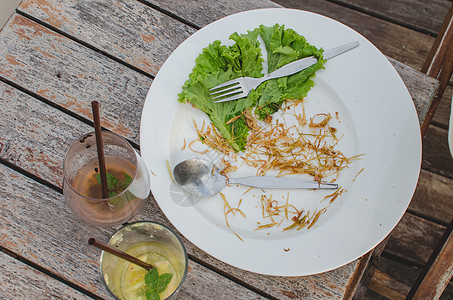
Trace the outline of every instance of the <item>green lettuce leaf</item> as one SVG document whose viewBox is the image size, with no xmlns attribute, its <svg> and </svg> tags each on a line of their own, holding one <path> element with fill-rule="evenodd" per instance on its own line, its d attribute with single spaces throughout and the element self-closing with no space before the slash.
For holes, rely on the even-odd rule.
<svg viewBox="0 0 453 300">
<path fill-rule="evenodd" d="M 291 29 L 286 29 L 281 25 L 277 24 L 271 27 L 261 26 L 244 34 L 232 33 L 229 38 L 235 43 L 230 46 L 222 45 L 220 41 L 215 41 L 203 49 L 202 53 L 197 57 L 195 66 L 177 98 L 182 103 L 189 103 L 205 112 L 219 132 L 235 151 L 244 151 L 249 131 L 243 116 L 230 123 L 226 124 L 231 119 L 242 114 L 247 109 L 255 109 L 255 113 L 259 119 L 263 119 L 279 110 L 286 99 L 299 99 L 305 97 L 314 84 L 312 80 L 317 70 L 322 68 L 325 61 L 322 57 L 323 50 L 310 45 L 305 38 Z M 209 88 L 241 76 L 262 77 L 263 73 L 262 67 L 263 59 L 258 39 L 258 35 L 262 36 L 268 55 L 268 70 L 271 72 L 290 62 L 312 55 L 319 57 L 318 63 L 296 74 L 286 77 L 270 80 L 262 84 L 255 90 L 250 92 L 248 96 L 239 100 L 220 103 L 214 103 L 209 93 Z"/>
</svg>

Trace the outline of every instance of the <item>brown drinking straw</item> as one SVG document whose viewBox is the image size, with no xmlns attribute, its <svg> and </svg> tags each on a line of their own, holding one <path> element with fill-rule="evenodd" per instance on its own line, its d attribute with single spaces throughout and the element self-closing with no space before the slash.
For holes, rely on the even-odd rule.
<svg viewBox="0 0 453 300">
<path fill-rule="evenodd" d="M 99 105 L 98 101 L 92 101 L 92 106 L 93 118 L 95 130 L 96 143 L 98 155 L 98 159 L 100 175 L 102 191 L 103 198 L 108 198 L 108 193 L 107 178 L 106 173 L 105 160 L 103 148 L 103 142 L 102 137 L 100 120 Z"/>
<path fill-rule="evenodd" d="M 119 257 L 130 262 L 135 264 L 149 271 L 149 270 L 153 269 L 153 266 L 141 260 L 122 251 L 112 247 L 104 243 L 98 241 L 94 238 L 90 238 L 88 241 L 89 244 L 94 246 L 102 250 Z"/>
</svg>

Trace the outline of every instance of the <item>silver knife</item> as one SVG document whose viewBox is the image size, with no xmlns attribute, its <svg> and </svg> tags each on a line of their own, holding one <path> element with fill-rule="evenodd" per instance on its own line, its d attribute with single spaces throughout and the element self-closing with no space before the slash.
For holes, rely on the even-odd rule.
<svg viewBox="0 0 453 300">
<path fill-rule="evenodd" d="M 266 78 L 266 80 L 287 76 L 294 74 L 311 66 L 318 61 L 316 57 L 313 56 L 305 58 L 289 63 L 263 77 L 263 79 Z M 355 41 L 326 51 L 323 53 L 323 57 L 327 60 L 336 56 L 359 46 L 359 42 Z"/>
<path fill-rule="evenodd" d="M 254 89 L 263 82 L 272 79 L 291 75 L 303 70 L 315 64 L 318 60 L 315 56 L 310 56 L 287 64 L 260 78 L 244 77 L 238 78 L 211 88 L 210 91 L 213 90 L 220 89 L 219 91 L 215 91 L 210 95 L 220 94 L 212 99 L 219 98 L 226 96 L 221 94 L 227 91 L 223 89 L 224 87 L 229 88 L 232 86 L 230 91 L 233 95 L 229 97 L 215 101 L 217 103 L 229 101 L 241 98 L 246 96 L 250 90 Z M 355 41 L 329 50 L 328 50 L 323 53 L 323 57 L 327 60 L 359 46 L 359 41 Z M 234 84 L 239 84 L 238 86 L 234 86 Z"/>
</svg>

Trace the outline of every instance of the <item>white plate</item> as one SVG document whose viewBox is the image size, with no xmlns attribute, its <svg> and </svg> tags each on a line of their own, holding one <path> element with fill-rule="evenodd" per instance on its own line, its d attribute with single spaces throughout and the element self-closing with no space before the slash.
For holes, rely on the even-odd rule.
<svg viewBox="0 0 453 300">
<path fill-rule="evenodd" d="M 403 215 L 413 195 L 420 170 L 421 156 L 421 140 L 418 119 L 413 102 L 403 82 L 389 61 L 365 38 L 345 25 L 324 16 L 304 11 L 285 9 L 259 9 L 235 14 L 217 21 L 203 28 L 184 41 L 170 56 L 161 68 L 150 89 L 142 113 L 140 136 L 141 153 L 151 171 L 151 190 L 158 204 L 171 223 L 189 240 L 199 248 L 220 260 L 236 267 L 263 274 L 287 276 L 309 275 L 337 268 L 367 253 L 388 235 Z M 282 227 L 255 231 L 258 222 L 263 223 L 259 201 L 260 190 L 241 195 L 245 189 L 237 186 L 224 188 L 223 192 L 233 207 L 243 198 L 241 207 L 248 218 L 229 216 L 230 227 L 245 241 L 238 239 L 225 223 L 222 198 L 218 195 L 196 203 L 172 183 L 166 164 L 167 159 L 172 167 L 183 159 L 201 156 L 186 148 L 182 150 L 183 144 L 197 137 L 191 120 L 202 120 L 205 114 L 177 101 L 177 96 L 193 67 L 195 59 L 207 45 L 217 39 L 229 45 L 228 37 L 232 32 L 244 33 L 261 25 L 272 26 L 276 23 L 282 24 L 306 37 L 311 44 L 326 49 L 357 40 L 361 43 L 359 47 L 328 61 L 324 70 L 317 71 L 314 88 L 307 94 L 306 114 L 318 112 L 339 112 L 340 120 L 336 127 L 345 136 L 337 147 L 348 156 L 364 153 L 363 159 L 354 162 L 338 179 L 338 183 L 349 191 L 332 203 L 313 228 L 282 232 Z M 290 191 L 290 200 L 310 209 L 320 208 L 321 200 L 327 193 L 323 191 Z M 276 199 L 285 199 L 287 191 L 266 191 Z M 363 172 L 353 179 L 363 167 Z"/>
</svg>

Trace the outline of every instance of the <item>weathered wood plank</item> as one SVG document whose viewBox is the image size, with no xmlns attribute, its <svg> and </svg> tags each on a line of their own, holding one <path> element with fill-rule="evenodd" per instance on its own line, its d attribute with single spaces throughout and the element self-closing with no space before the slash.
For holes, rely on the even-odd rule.
<svg viewBox="0 0 453 300">
<path fill-rule="evenodd" d="M 453 179 L 448 178 L 422 169 L 420 175 L 417 187 L 412 200 L 409 206 L 409 210 L 421 216 L 427 216 L 445 224 L 449 223 L 453 214 Z"/>
<path fill-rule="evenodd" d="M 0 293 L 2 299 L 91 299 L 91 298 L 53 278 L 41 272 L 2 252 L 0 252 L 0 268 L 2 272 L 0 276 Z"/>
<path fill-rule="evenodd" d="M 424 265 L 430 256 L 435 246 L 445 230 L 445 226 L 439 225 L 428 221 L 420 217 L 406 213 L 392 232 L 389 239 L 386 247 L 384 251 L 411 262 L 416 265 L 420 266 Z"/>
<path fill-rule="evenodd" d="M 453 159 L 449 150 L 447 142 L 448 130 L 432 125 L 430 125 L 423 139 L 423 158 L 422 167 L 428 170 L 430 170 L 446 177 L 453 178 Z"/>
<path fill-rule="evenodd" d="M 0 157 L 5 160 L 42 178 L 57 186 L 62 186 L 63 173 L 62 169 L 65 152 L 74 141 L 85 133 L 94 131 L 93 128 L 74 118 L 67 115 L 56 109 L 49 109 L 48 105 L 29 96 L 5 84 L 0 81 L 0 101 L 2 105 L 1 110 L 3 116 L 0 120 Z"/>
<path fill-rule="evenodd" d="M 182 42 L 196 30 L 174 19 L 135 0 L 123 0 L 115 1 L 111 0 L 97 1 L 85 1 L 81 0 L 59 1 L 25 0 L 19 5 L 18 10 L 53 27 L 71 36 L 132 65 L 150 74 L 156 74 L 170 53 Z"/>
<path fill-rule="evenodd" d="M 375 45 L 386 55 L 391 57 L 403 63 L 420 70 L 429 51 L 434 40 L 434 38 L 423 34 L 360 12 L 345 7 L 325 0 L 321 1 L 313 0 L 302 1 L 292 0 L 276 0 L 274 1 L 286 7 L 294 8 L 311 11 L 317 13 L 330 17 L 343 23 L 349 26 L 363 35 Z"/>
<path fill-rule="evenodd" d="M 0 188 L 0 245 L 16 253 L 64 278 L 101 297 L 110 298 L 101 281 L 99 269 L 99 250 L 88 245 L 87 239 L 92 236 L 105 241 L 113 233 L 114 228 L 102 228 L 87 226 L 76 219 L 66 206 L 62 195 L 0 164 L 0 174 L 2 181 Z M 226 299 L 237 296 L 242 299 L 261 299 L 262 297 L 208 269 L 192 261 L 189 261 L 188 273 L 180 295 L 181 299 L 217 299 L 217 294 Z M 135 219 L 149 219 L 149 215 L 142 214 Z M 58 218 L 48 217 L 58 215 Z M 22 270 L 16 269 L 17 273 Z"/>
<path fill-rule="evenodd" d="M 453 4 L 452 4 L 437 36 L 422 68 L 421 71 L 434 78 L 438 79 L 440 83 L 439 89 L 427 114 L 426 120 L 422 126 L 422 134 L 425 133 L 442 99 L 443 94 L 448 84 L 452 77 L 453 71 Z"/>
<path fill-rule="evenodd" d="M 416 279 L 421 270 L 415 267 L 406 265 L 384 257 L 381 257 L 378 264 L 377 276 L 373 280 L 369 287 L 370 292 L 367 291 L 364 298 L 366 300 L 373 300 L 394 299 L 389 296 L 395 294 L 406 295 Z M 440 299 L 443 300 L 452 299 L 453 295 L 453 284 L 450 282 Z"/>
<path fill-rule="evenodd" d="M 90 249 L 86 241 L 86 237 L 95 236 L 105 240 L 109 235 L 111 230 L 102 229 L 86 226 L 74 218 L 65 205 L 62 195 L 33 181 L 28 179 L 0 164 L 0 170 L 2 181 L 0 188 L 1 199 L 0 206 L 0 245 L 45 268 L 65 279 L 73 282 L 97 295 L 104 297 L 108 295 L 104 289 L 100 280 L 98 268 L 99 255 Z M 57 218 L 48 216 L 59 216 Z"/>
<path fill-rule="evenodd" d="M 444 232 L 443 236 L 438 242 L 428 261 L 423 268 L 419 276 L 413 285 L 407 296 L 407 299 L 421 300 L 428 299 L 439 299 L 442 294 L 450 282 L 453 276 L 453 237 L 452 233 L 453 229 L 453 218 L 452 221 Z"/>
<path fill-rule="evenodd" d="M 446 89 L 443 96 L 438 108 L 433 118 L 432 123 L 433 123 L 444 128 L 448 128 L 449 121 L 451 109 L 452 96 L 453 90 L 453 88 L 450 84 Z"/>
<path fill-rule="evenodd" d="M 237 0 L 222 0 L 216 1 L 216 5 L 212 5 L 212 1 L 201 0 L 203 1 L 191 0 L 182 1 L 174 0 L 144 0 L 147 2 L 170 12 L 179 17 L 189 21 L 198 27 L 203 27 L 214 21 L 229 15 L 243 11 L 255 9 L 277 7 L 281 7 L 281 5 L 274 3 L 276 1 L 260 0 L 251 0 L 247 1 Z"/>
<path fill-rule="evenodd" d="M 0 38 L 0 76 L 74 113 L 87 119 L 91 119 L 90 104 L 92 100 L 100 101 L 102 122 L 105 127 L 138 143 L 139 126 L 142 107 L 152 80 L 147 77 L 112 60 L 103 55 L 46 28 L 22 16 L 16 14 L 11 18 L 3 29 Z"/>
<path fill-rule="evenodd" d="M 401 25 L 407 27 L 412 28 L 429 33 L 432 35 L 437 34 L 446 15 L 451 4 L 451 2 L 447 0 L 401 0 L 397 1 L 387 0 L 341 0 L 340 2 L 365 12 L 368 14 L 377 16 L 384 19 L 388 19 Z"/>
<path fill-rule="evenodd" d="M 55 136 L 63 136 L 57 143 L 62 143 L 83 132 L 88 127 L 76 119 L 70 119 L 62 112 L 18 91 L 11 91 L 11 88 L 0 82 L 0 90 L 9 95 L 4 101 L 5 107 L 9 106 L 16 111 L 21 111 L 21 117 L 17 117 L 12 113 L 4 114 L 11 117 L 5 120 L 11 130 L 4 130 L 0 136 L 6 135 L 6 141 L 2 145 L 9 144 L 7 152 L 25 158 L 14 163 L 24 169 L 33 173 L 42 168 L 49 161 L 36 159 L 32 156 L 25 157 L 29 148 L 39 147 L 41 156 L 54 158 L 61 166 L 65 150 L 61 145 L 57 146 L 53 135 L 48 136 L 51 130 L 56 130 Z M 289 278 L 278 278 L 270 276 L 264 276 L 240 270 L 225 264 L 211 257 L 185 240 L 186 246 L 190 254 L 207 263 L 254 287 L 281 299 L 289 299 L 296 294 L 302 298 L 323 299 L 327 297 L 340 298 L 348 284 L 349 277 L 354 272 L 357 261 L 330 272 L 313 276 Z M 26 257 L 32 256 L 33 247 L 39 249 L 42 242 L 38 236 L 34 243 L 36 232 L 41 232 L 53 224 L 41 224 L 36 230 L 32 229 L 25 230 L 25 234 L 8 232 L 7 228 L 20 228 L 31 221 L 36 214 L 23 215 L 22 211 L 29 207 L 35 210 L 39 207 L 53 209 L 64 212 L 58 213 L 60 217 L 55 222 L 68 219 L 66 226 L 74 229 L 69 233 L 78 232 L 68 245 L 77 249 L 84 244 L 92 229 L 77 221 L 63 204 L 63 196 L 48 192 L 51 194 L 15 195 L 3 196 L 2 199 L 17 199 L 22 205 L 8 203 L 9 209 L 0 211 L 6 215 L 1 218 L 20 218 L 19 224 L 13 224 L 4 229 L 6 234 L 14 235 L 1 240 L 9 240 L 16 241 L 11 245 L 4 246 L 19 253 L 25 252 L 17 244 L 21 237 L 32 235 Z M 136 219 L 150 219 L 157 220 L 171 226 L 151 197 L 149 203 Z M 61 171 L 58 167 L 54 167 L 38 174 L 45 180 L 54 181 L 61 176 Z M 36 126 L 20 125 L 27 119 L 33 120 L 31 114 L 38 112 L 46 116 L 46 122 L 37 123 Z M 50 249 L 46 256 L 59 255 L 64 255 L 64 251 L 71 253 L 70 249 L 63 248 L 59 250 Z M 62 232 L 54 232 L 55 236 L 47 236 L 43 238 L 53 240 L 58 243 L 57 237 L 67 235 Z M 44 215 L 55 215 L 55 212 L 40 212 L 36 222 L 43 222 Z M 108 234 L 104 231 L 92 231 L 95 236 L 105 240 Z M 23 185 L 27 186 L 27 183 L 13 181 L 16 185 L 9 189 L 13 191 Z M 57 129 L 54 125 L 61 121 L 65 120 L 66 125 Z M 40 201 L 47 198 L 51 198 L 46 201 L 59 201 L 58 205 Z M 84 252 L 74 263 L 79 263 L 84 255 L 91 255 Z M 34 203 L 27 203 L 24 199 L 33 199 Z M 44 187 L 35 188 L 38 194 Z M 51 264 L 50 269 L 59 268 Z M 93 272 L 91 269 L 79 272 Z M 89 282 L 84 282 L 81 286 L 86 286 Z M 67 270 L 59 270 L 62 274 Z M 95 261 L 96 257 L 89 256 Z M 33 108 L 27 111 L 26 107 Z M 51 141 L 46 145 L 47 140 Z"/>
<path fill-rule="evenodd" d="M 399 62 L 391 58 L 388 58 L 395 68 L 400 75 L 403 81 L 407 87 L 410 94 L 414 102 L 418 116 L 420 124 L 424 121 L 430 106 L 433 98 L 440 83 L 435 79 L 426 76 L 413 68 Z"/>
</svg>

